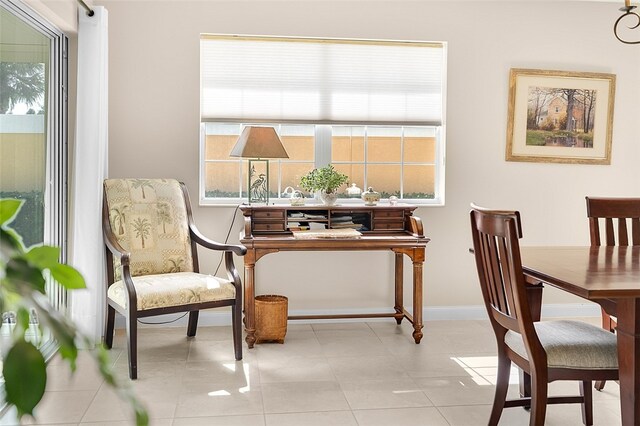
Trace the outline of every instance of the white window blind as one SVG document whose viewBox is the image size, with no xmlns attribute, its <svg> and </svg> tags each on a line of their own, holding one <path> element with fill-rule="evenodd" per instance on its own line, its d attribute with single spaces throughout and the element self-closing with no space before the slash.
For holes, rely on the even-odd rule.
<svg viewBox="0 0 640 426">
<path fill-rule="evenodd" d="M 201 117 L 203 121 L 252 121 L 323 123 L 396 124 L 441 125 L 443 105 L 444 45 L 440 43 L 265 37 L 201 35 Z"/>
</svg>

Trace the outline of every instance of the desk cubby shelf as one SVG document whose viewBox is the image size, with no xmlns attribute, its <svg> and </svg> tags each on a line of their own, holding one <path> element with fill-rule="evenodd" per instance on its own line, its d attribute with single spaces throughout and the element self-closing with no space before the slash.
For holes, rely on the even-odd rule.
<svg viewBox="0 0 640 426">
<path fill-rule="evenodd" d="M 249 237 L 253 235 L 290 234 L 292 230 L 319 229 L 337 229 L 346 228 L 355 229 L 365 234 L 387 233 L 411 231 L 410 217 L 412 217 L 415 206 L 401 204 L 393 206 L 388 205 L 368 206 L 362 205 L 328 206 L 319 205 L 301 206 L 242 206 L 241 209 L 245 218 L 245 236 Z"/>
</svg>

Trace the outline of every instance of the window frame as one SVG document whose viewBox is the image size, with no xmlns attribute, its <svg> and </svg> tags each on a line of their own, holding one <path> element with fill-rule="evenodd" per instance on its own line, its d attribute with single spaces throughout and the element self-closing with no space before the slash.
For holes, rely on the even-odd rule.
<svg viewBox="0 0 640 426">
<path fill-rule="evenodd" d="M 418 164 L 433 165 L 434 169 L 434 198 L 404 198 L 399 201 L 420 206 L 444 206 L 444 169 L 445 165 L 444 146 L 444 126 L 431 126 L 367 125 L 355 124 L 351 126 L 336 124 L 335 127 L 364 127 L 366 131 L 370 127 L 382 127 L 386 128 L 395 127 L 402 129 L 409 128 L 428 128 L 434 131 L 435 142 L 434 163 L 418 162 Z M 206 160 L 206 123 L 212 123 L 230 125 L 238 125 L 239 129 L 246 125 L 253 125 L 257 123 L 238 123 L 205 121 L 201 123 L 200 129 L 199 166 L 199 205 L 204 206 L 235 206 L 247 201 L 245 197 L 206 197 L 206 174 L 207 164 L 219 162 L 230 162 L 237 163 L 239 172 L 241 175 L 246 159 L 230 160 Z M 314 137 L 315 153 L 312 168 L 318 168 L 330 164 L 362 164 L 366 172 L 367 164 L 378 164 L 399 165 L 401 169 L 401 178 L 400 185 L 402 185 L 402 175 L 405 165 L 415 165 L 415 162 L 405 162 L 401 156 L 400 161 L 384 163 L 368 161 L 366 153 L 367 148 L 365 143 L 364 161 L 354 162 L 331 162 L 332 130 L 334 126 L 323 124 L 307 124 L 315 126 Z M 289 205 L 289 199 L 279 196 L 269 198 L 270 203 L 277 205 Z M 270 168 L 272 176 L 275 168 L 290 161 L 285 159 L 270 159 Z M 356 205 L 361 203 L 361 199 L 340 198 L 340 204 Z M 285 125 L 289 123 L 268 123 L 279 130 L 279 126 Z M 278 194 L 282 193 L 282 183 L 278 181 Z M 239 182 L 242 189 L 244 181 L 241 176 Z M 383 198 L 381 203 L 385 203 L 387 199 Z M 299 163 L 304 161 L 295 160 Z M 281 174 L 277 173 L 279 179 Z M 364 191 L 367 188 L 360 188 Z"/>
</svg>

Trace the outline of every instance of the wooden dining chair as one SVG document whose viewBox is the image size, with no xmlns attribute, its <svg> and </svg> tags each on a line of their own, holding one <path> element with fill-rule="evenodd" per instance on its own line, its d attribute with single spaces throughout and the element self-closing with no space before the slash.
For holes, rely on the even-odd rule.
<svg viewBox="0 0 640 426">
<path fill-rule="evenodd" d="M 137 323 L 139 318 L 180 312 L 189 313 L 187 336 L 192 337 L 196 335 L 199 311 L 205 309 L 230 306 L 235 359 L 242 360 L 241 310 L 243 305 L 241 281 L 233 259 L 234 254 L 241 256 L 247 252 L 245 246 L 221 244 L 206 238 L 198 231 L 193 221 L 187 188 L 184 184 L 172 179 L 106 179 L 104 183 L 103 224 L 107 266 L 105 346 L 111 348 L 113 341 L 115 312 L 122 314 L 126 320 L 127 341 L 130 379 L 137 379 Z M 197 245 L 212 250 L 220 251 L 225 260 L 226 278 L 200 273 L 199 268 Z"/>
<path fill-rule="evenodd" d="M 534 322 L 527 294 L 526 281 L 520 258 L 519 239 L 521 235 L 520 212 L 489 210 L 473 205 L 470 214 L 475 259 L 484 302 L 497 340 L 498 352 L 498 369 L 495 395 L 489 425 L 497 425 L 505 407 L 530 406 L 530 426 L 544 425 L 547 404 L 564 403 L 581 403 L 583 424 L 593 425 L 591 380 L 613 380 L 618 378 L 618 365 L 616 337 L 607 331 L 583 322 L 567 320 Z M 531 396 L 510 400 L 506 399 L 512 362 L 531 377 Z M 580 395 L 548 397 L 548 383 L 558 380 L 580 380 Z"/>
<path fill-rule="evenodd" d="M 622 198 L 590 197 L 586 196 L 587 215 L 589 220 L 590 236 L 590 246 L 640 246 L 640 198 Z M 617 326 L 616 318 L 610 315 L 603 309 L 601 309 L 602 319 L 602 327 L 614 333 Z M 597 381 L 595 385 L 597 390 L 602 390 L 605 385 L 605 381 Z"/>
</svg>

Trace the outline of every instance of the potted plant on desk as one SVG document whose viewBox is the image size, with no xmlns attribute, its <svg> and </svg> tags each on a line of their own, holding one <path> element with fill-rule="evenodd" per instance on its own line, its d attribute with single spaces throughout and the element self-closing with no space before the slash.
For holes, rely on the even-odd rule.
<svg viewBox="0 0 640 426">
<path fill-rule="evenodd" d="M 312 193 L 318 192 L 320 200 L 326 205 L 331 205 L 335 204 L 337 197 L 337 189 L 348 182 L 348 176 L 340 173 L 330 164 L 327 166 L 313 170 L 301 178 L 300 185 L 302 188 Z"/>
</svg>

